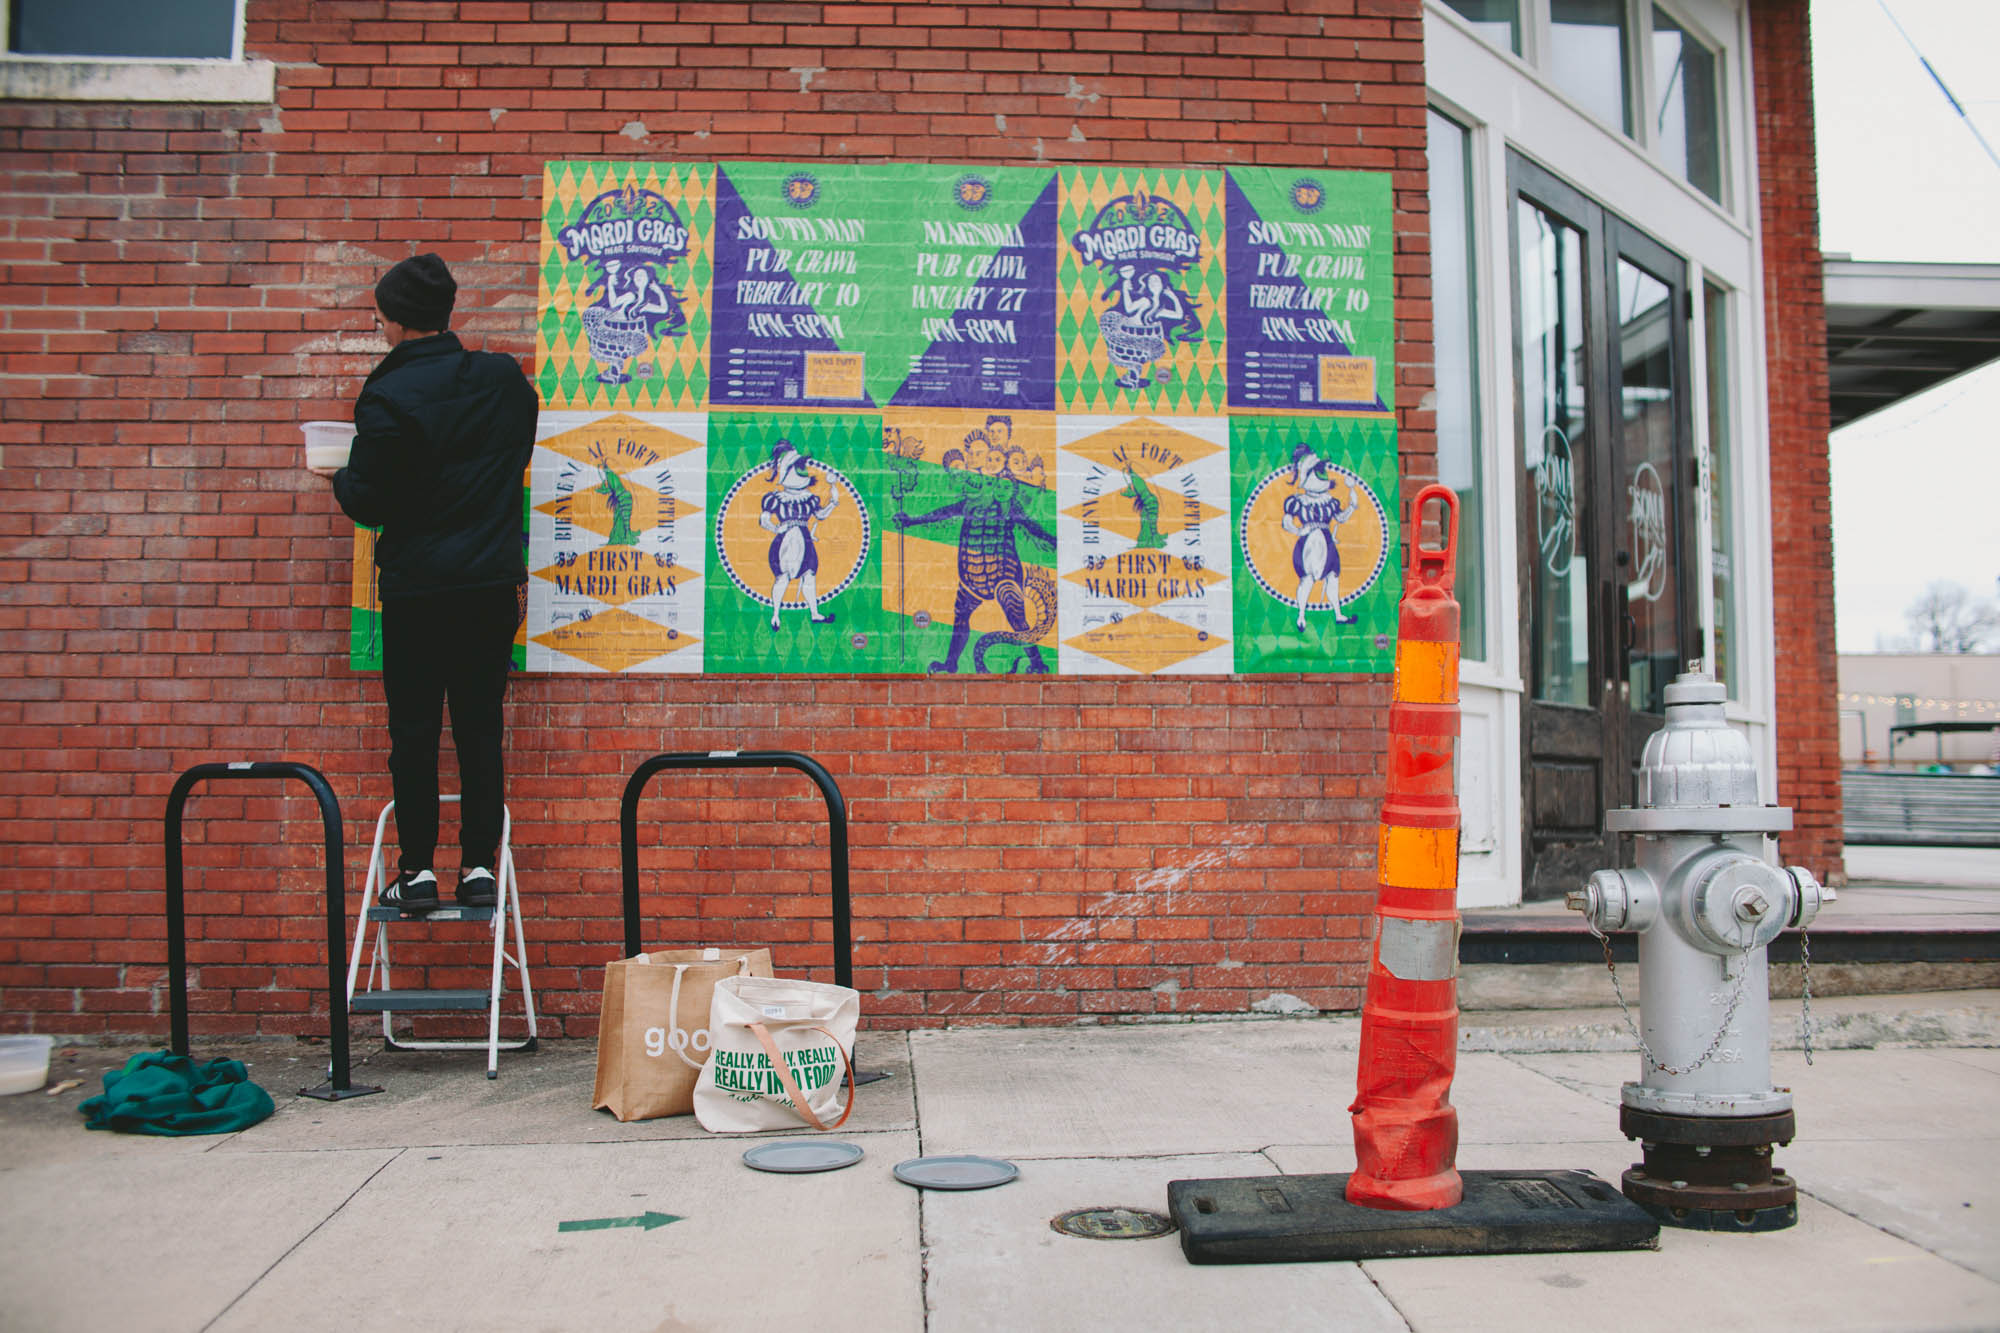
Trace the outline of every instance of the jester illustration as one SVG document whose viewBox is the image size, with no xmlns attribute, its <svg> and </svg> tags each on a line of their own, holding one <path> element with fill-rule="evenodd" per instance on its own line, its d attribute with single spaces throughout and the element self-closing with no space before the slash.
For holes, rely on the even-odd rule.
<svg viewBox="0 0 2000 1333">
<path fill-rule="evenodd" d="M 813 477 L 807 466 L 810 460 L 786 439 L 780 439 L 773 447 L 769 478 L 780 487 L 763 496 L 759 525 L 774 534 L 767 561 L 774 580 L 770 597 L 772 609 L 771 629 L 779 629 L 781 604 L 791 583 L 797 579 L 806 600 L 810 624 L 828 624 L 835 618 L 819 608 L 817 581 L 819 558 L 813 535 L 814 528 L 834 511 L 840 499 L 838 490 L 829 482 L 829 495 L 823 500 L 813 493 Z"/>
<path fill-rule="evenodd" d="M 592 301 L 580 314 L 592 356 L 602 367 L 596 379 L 609 386 L 627 383 L 633 378 L 625 364 L 645 354 L 660 338 L 678 335 L 688 327 L 682 303 L 688 298 L 663 276 L 663 269 L 688 255 L 689 232 L 669 202 L 659 193 L 632 184 L 597 195 L 559 235 L 571 260 L 587 262 L 592 276 L 582 295 Z M 651 373 L 650 362 L 640 368 L 641 378 Z"/>
<path fill-rule="evenodd" d="M 1106 203 L 1090 226 L 1071 236 L 1071 244 L 1084 260 L 1114 280 L 1098 294 L 1111 302 L 1097 317 L 1109 360 L 1120 371 L 1115 382 L 1121 388 L 1136 389 L 1172 378 L 1171 351 L 1174 343 L 1199 341 L 1203 329 L 1198 300 L 1177 288 L 1174 281 L 1200 259 L 1201 238 L 1183 212 L 1169 200 L 1142 191 Z"/>
<path fill-rule="evenodd" d="M 1359 501 L 1350 488 L 1346 501 L 1335 495 L 1325 462 L 1307 444 L 1297 443 L 1292 452 L 1294 494 L 1284 499 L 1282 529 L 1297 537 L 1292 556 L 1293 570 L 1299 577 L 1295 602 L 1297 610 L 1296 628 L 1304 631 L 1306 610 L 1314 584 L 1324 584 L 1324 600 L 1331 606 L 1336 624 L 1353 624 L 1358 618 L 1341 614 L 1339 549 L 1334 530 L 1354 515 Z"/>
<path fill-rule="evenodd" d="M 974 650 L 974 671 L 986 673 L 985 652 L 997 642 L 1022 645 L 1029 674 L 1048 674 L 1049 667 L 1035 643 L 1053 622 L 1057 600 L 1053 581 L 1044 570 L 1021 562 L 1015 540 L 1019 530 L 1053 552 L 1057 539 L 1026 512 L 1017 493 L 1026 476 L 1040 469 L 1012 439 L 1011 418 L 990 417 L 986 428 L 967 433 L 961 447 L 948 450 L 940 461 L 959 483 L 960 499 L 923 515 L 911 516 L 899 509 L 894 519 L 901 530 L 957 519 L 960 523 L 953 627 L 945 659 L 928 665 L 932 673 L 955 673 L 970 636 L 972 617 L 988 600 L 999 604 L 1010 628 L 982 635 Z M 1037 613 L 1031 622 L 1027 603 L 1033 598 Z"/>
</svg>

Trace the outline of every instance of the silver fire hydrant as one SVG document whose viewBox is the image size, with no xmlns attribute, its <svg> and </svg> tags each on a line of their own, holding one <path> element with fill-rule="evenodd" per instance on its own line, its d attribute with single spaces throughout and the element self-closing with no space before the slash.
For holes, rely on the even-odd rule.
<svg viewBox="0 0 2000 1333">
<path fill-rule="evenodd" d="M 1791 1091 L 1771 1084 L 1767 945 L 1787 927 L 1805 928 L 1830 897 L 1807 869 L 1778 865 L 1774 834 L 1792 828 L 1791 809 L 1760 804 L 1758 773 L 1748 740 L 1724 718 L 1725 689 L 1706 674 L 1690 672 L 1665 689 L 1666 724 L 1647 741 L 1638 777 L 1638 807 L 1608 812 L 1606 827 L 1635 837 L 1635 867 L 1598 871 L 1566 900 L 1597 932 L 1638 932 L 1641 1076 L 1621 1089 L 1621 1129 L 1642 1144 L 1644 1160 L 1623 1174 L 1623 1192 L 1665 1224 L 1705 1230 L 1774 1230 L 1796 1222 L 1796 1184 L 1772 1163 L 1773 1144 L 1788 1144 L 1796 1131 Z"/>
</svg>

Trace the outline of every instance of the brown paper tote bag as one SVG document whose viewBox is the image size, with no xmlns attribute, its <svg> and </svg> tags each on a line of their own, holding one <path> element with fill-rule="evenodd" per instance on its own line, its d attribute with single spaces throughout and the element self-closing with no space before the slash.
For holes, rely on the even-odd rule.
<svg viewBox="0 0 2000 1333">
<path fill-rule="evenodd" d="M 735 976 L 768 977 L 773 973 L 769 949 L 744 951 L 709 948 L 657 952 L 614 961 L 606 966 L 593 1108 L 610 1110 L 621 1122 L 690 1113 L 696 1081 L 710 1053 L 710 1000 L 718 981 Z"/>
<path fill-rule="evenodd" d="M 860 996 L 852 988 L 796 980 L 739 975 L 716 983 L 710 1012 L 713 1053 L 695 1085 L 694 1110 L 703 1127 L 714 1132 L 745 1132 L 801 1128 L 832 1129 L 844 1123 L 854 1103 L 852 1059 Z"/>
</svg>

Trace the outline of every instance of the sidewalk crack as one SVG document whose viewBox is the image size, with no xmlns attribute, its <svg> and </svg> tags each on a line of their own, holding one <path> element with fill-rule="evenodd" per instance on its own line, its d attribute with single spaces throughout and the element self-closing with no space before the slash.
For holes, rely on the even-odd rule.
<svg viewBox="0 0 2000 1333">
<path fill-rule="evenodd" d="M 1994 1280 L 1973 1265 L 1940 1252 L 1923 1238 L 1900 1229 L 1892 1222 L 1876 1221 L 1830 1198 L 1799 1185 L 1796 1192 L 1801 1199 L 1808 1198 L 1875 1231 L 1911 1246 L 1926 1254 L 1973 1276 L 1989 1281 Z"/>
<path fill-rule="evenodd" d="M 390 1165 L 411 1149 L 399 1148 L 387 1158 L 330 1211 L 245 1286 L 233 1299 L 200 1327 L 204 1333 L 225 1317 L 229 1311 L 330 1221 L 337 1216 Z"/>
<path fill-rule="evenodd" d="M 1587 1098 L 1602 1105 L 1616 1106 L 1620 1104 L 1616 1088 L 1607 1095 L 1601 1084 L 1593 1083 L 1589 1078 L 1552 1072 L 1538 1067 L 1519 1058 L 1523 1054 L 1547 1054 L 1536 1052 L 1493 1052 L 1519 1069 L 1567 1091 Z"/>
</svg>

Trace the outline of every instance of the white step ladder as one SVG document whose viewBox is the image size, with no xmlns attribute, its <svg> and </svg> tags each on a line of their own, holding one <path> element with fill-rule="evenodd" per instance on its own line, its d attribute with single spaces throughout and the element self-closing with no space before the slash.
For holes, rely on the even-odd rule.
<svg viewBox="0 0 2000 1333">
<path fill-rule="evenodd" d="M 410 913 L 378 902 L 389 880 L 384 859 L 385 830 L 395 807 L 393 801 L 384 806 L 377 821 L 346 984 L 349 1011 L 381 1013 L 385 1046 L 398 1050 L 487 1050 L 487 1078 L 496 1079 L 499 1050 L 533 1050 L 537 1048 L 534 998 L 525 959 L 525 940 L 510 842 L 511 814 L 503 806 L 503 827 L 496 869 L 496 900 L 493 906 L 463 906 L 446 898 L 437 910 Z M 443 921 L 491 922 L 492 962 L 487 989 L 396 990 L 391 975 L 389 925 Z M 489 1011 L 488 1034 L 486 1040 L 397 1038 L 393 1029 L 393 1014 L 477 1010 Z M 499 1034 L 502 995 L 508 961 L 517 968 L 527 1034 L 519 1041 L 501 1041 Z M 364 988 L 357 992 L 362 959 L 372 936 L 373 946 Z M 509 953 L 506 927 L 510 914 L 513 928 L 513 953 Z M 444 795 L 441 802 L 458 802 L 459 795 Z"/>
</svg>

